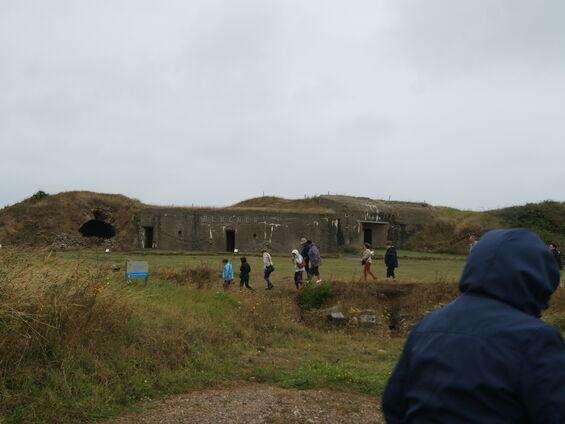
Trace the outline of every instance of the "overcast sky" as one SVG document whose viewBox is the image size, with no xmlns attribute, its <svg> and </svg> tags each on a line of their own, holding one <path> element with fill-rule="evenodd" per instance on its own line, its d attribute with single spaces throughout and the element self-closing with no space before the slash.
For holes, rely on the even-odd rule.
<svg viewBox="0 0 565 424">
<path fill-rule="evenodd" d="M 329 193 L 413 201 L 480 210 L 551 199 L 565 201 L 565 2 L 558 0 L 415 0 L 411 1 L 257 0 L 130 0 L 0 0 L 0 207 L 20 201 L 41 189 L 49 193 L 72 190 L 120 193 L 154 205 L 226 205 L 264 194 L 293 198 Z"/>
</svg>

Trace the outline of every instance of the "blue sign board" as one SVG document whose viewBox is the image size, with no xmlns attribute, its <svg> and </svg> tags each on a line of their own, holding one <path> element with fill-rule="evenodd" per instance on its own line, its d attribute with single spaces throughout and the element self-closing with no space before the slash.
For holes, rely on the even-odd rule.
<svg viewBox="0 0 565 424">
<path fill-rule="evenodd" d="M 148 267 L 148 263 L 145 261 L 128 261 L 126 265 L 126 278 L 148 278 L 149 276 Z"/>
</svg>

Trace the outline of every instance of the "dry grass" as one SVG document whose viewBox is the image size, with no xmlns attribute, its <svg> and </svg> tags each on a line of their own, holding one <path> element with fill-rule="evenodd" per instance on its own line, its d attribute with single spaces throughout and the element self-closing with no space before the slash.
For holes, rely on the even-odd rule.
<svg viewBox="0 0 565 424">
<path fill-rule="evenodd" d="M 129 332 L 127 324 L 131 317 L 136 303 L 134 296 L 115 296 L 114 290 L 110 287 L 108 272 L 100 268 L 84 267 L 79 263 L 67 272 L 61 272 L 50 261 L 50 257 L 46 256 L 41 259 L 25 251 L 3 251 L 0 257 L 0 349 L 0 375 L 4 376 L 14 373 L 20 366 L 36 363 L 44 365 L 55 363 L 61 363 L 68 350 L 81 346 L 91 351 L 98 351 L 102 348 L 112 348 L 112 341 L 120 334 Z"/>
<path fill-rule="evenodd" d="M 190 286 L 198 289 L 211 288 L 215 284 L 213 283 L 217 276 L 217 272 L 202 263 L 200 265 L 195 267 L 189 266 L 184 266 L 179 269 L 173 267 L 159 268 L 151 274 L 156 278 L 168 281 L 171 281 L 183 286 Z"/>
<path fill-rule="evenodd" d="M 327 214 L 333 214 L 336 212 L 331 209 L 320 207 L 317 201 L 317 198 L 295 199 L 288 199 L 272 196 L 264 196 L 246 200 L 238 203 L 230 207 L 230 209 L 257 210 L 266 211 L 264 210 L 273 211 L 304 213 Z"/>
</svg>

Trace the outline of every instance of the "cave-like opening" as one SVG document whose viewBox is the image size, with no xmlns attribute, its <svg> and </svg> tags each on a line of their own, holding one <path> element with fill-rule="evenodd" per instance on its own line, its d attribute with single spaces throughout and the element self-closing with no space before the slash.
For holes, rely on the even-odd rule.
<svg viewBox="0 0 565 424">
<path fill-rule="evenodd" d="M 104 238 L 108 239 L 114 237 L 116 233 L 115 228 L 110 224 L 104 221 L 96 219 L 93 219 L 86 222 L 80 227 L 79 231 L 83 236 L 88 237 L 97 237 Z"/>
</svg>

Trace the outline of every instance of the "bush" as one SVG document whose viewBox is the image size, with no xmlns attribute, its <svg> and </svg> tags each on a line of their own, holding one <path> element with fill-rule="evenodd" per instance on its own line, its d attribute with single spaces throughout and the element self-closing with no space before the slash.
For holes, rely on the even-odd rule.
<svg viewBox="0 0 565 424">
<path fill-rule="evenodd" d="M 317 285 L 309 283 L 304 288 L 300 295 L 299 303 L 303 309 L 308 310 L 314 308 L 319 308 L 325 301 L 331 297 L 332 293 L 332 287 L 330 283 L 324 283 Z"/>
</svg>

